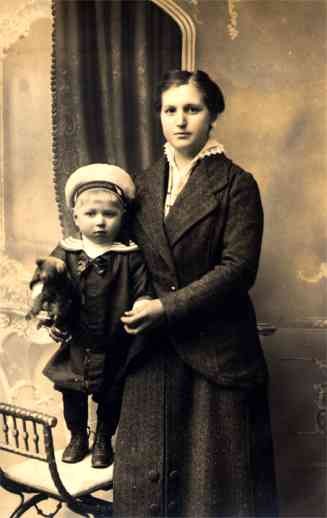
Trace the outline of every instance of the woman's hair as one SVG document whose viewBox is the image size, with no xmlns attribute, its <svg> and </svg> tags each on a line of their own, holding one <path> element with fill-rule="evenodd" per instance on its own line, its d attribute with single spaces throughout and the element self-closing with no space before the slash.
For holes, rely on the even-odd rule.
<svg viewBox="0 0 327 518">
<path fill-rule="evenodd" d="M 194 84 L 196 86 L 203 96 L 203 101 L 210 113 L 213 121 L 225 110 L 225 103 L 223 94 L 218 84 L 213 81 L 206 72 L 199 70 L 192 72 L 185 70 L 176 69 L 174 70 L 170 70 L 166 72 L 158 86 L 155 101 L 155 108 L 157 112 L 161 112 L 162 94 L 172 86 L 179 86 L 190 83 Z"/>
</svg>

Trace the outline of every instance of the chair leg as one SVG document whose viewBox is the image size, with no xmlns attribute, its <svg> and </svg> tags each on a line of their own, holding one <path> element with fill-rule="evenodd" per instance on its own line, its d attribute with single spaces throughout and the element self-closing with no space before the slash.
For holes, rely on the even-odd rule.
<svg viewBox="0 0 327 518">
<path fill-rule="evenodd" d="M 83 516 L 90 516 L 96 518 L 109 518 L 113 515 L 112 508 L 112 502 L 106 501 L 91 495 L 87 495 L 77 499 L 75 502 L 66 505 L 73 511 L 86 514 Z"/>
<path fill-rule="evenodd" d="M 40 502 L 48 499 L 48 495 L 40 494 L 36 494 L 24 502 L 21 502 L 20 504 L 10 516 L 9 518 L 17 518 L 21 516 L 34 505 Z"/>
</svg>

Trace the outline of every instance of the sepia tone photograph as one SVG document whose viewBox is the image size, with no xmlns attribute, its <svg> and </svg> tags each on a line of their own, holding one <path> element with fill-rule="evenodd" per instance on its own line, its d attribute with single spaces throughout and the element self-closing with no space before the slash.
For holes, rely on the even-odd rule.
<svg viewBox="0 0 327 518">
<path fill-rule="evenodd" d="M 327 0 L 0 0 L 0 517 L 72 517 L 273 518 L 327 518 L 327 125 Z"/>
</svg>

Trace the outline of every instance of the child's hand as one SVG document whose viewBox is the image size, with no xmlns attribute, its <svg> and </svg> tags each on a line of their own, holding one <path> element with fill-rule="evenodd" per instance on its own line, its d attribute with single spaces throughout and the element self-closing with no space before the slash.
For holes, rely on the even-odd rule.
<svg viewBox="0 0 327 518">
<path fill-rule="evenodd" d="M 132 309 L 132 310 L 125 312 L 121 318 L 125 331 L 129 334 L 135 335 L 144 331 L 147 329 L 153 328 L 159 326 L 162 322 L 164 318 L 164 309 L 160 299 L 148 300 L 150 299 L 141 299 L 143 300 L 136 301 Z"/>
<path fill-rule="evenodd" d="M 36 315 L 37 325 L 37 329 L 38 329 L 43 326 L 46 327 L 51 327 L 53 323 L 53 319 L 46 310 L 42 310 Z"/>
<path fill-rule="evenodd" d="M 57 328 L 55 325 L 52 325 L 49 329 L 49 334 L 52 339 L 57 342 L 69 341 L 72 338 L 69 332 L 62 329 Z"/>
</svg>

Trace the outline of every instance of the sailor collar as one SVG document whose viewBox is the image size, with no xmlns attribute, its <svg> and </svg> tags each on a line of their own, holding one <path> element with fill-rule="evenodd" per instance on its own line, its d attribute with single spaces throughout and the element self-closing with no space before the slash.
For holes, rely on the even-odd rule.
<svg viewBox="0 0 327 518">
<path fill-rule="evenodd" d="M 81 239 L 70 236 L 60 241 L 60 244 L 64 250 L 76 252 L 80 251 L 84 251 L 89 257 L 93 256 L 93 258 L 108 252 L 127 253 L 133 252 L 139 250 L 138 245 L 132 241 L 126 244 L 119 242 L 115 242 L 112 244 L 107 246 L 101 247 L 101 250 L 98 249 L 99 253 L 90 253 L 89 247 L 85 246 L 85 242 Z"/>
</svg>

